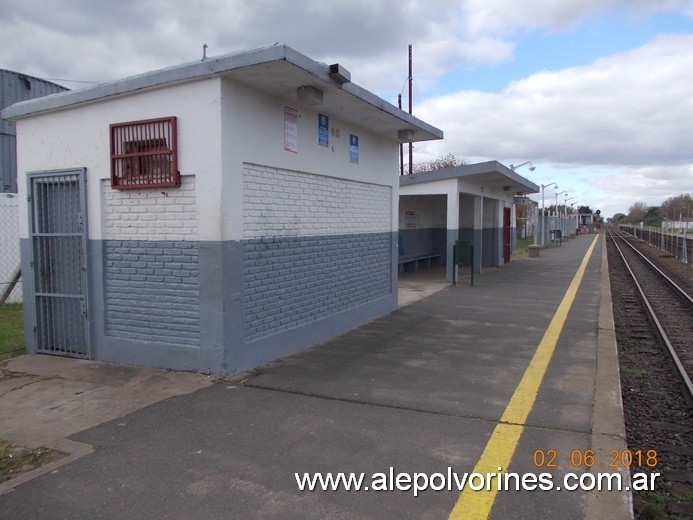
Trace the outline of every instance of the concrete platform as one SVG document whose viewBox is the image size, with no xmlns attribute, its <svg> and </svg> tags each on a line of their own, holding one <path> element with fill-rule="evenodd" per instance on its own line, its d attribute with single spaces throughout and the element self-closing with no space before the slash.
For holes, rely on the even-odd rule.
<svg viewBox="0 0 693 520">
<path fill-rule="evenodd" d="M 501 467 L 503 472 L 550 473 L 556 482 L 570 470 L 580 475 L 589 469 L 570 467 L 572 452 L 595 449 L 596 467 L 608 463 L 608 451 L 624 449 L 624 434 L 603 236 L 596 241 L 579 286 L 570 286 L 595 237 L 581 236 L 561 247 L 542 251 L 540 258 L 518 260 L 475 278 L 475 285 L 450 286 L 384 317 L 309 350 L 265 366 L 240 380 L 221 382 L 172 398 L 153 393 L 154 403 L 130 413 L 122 410 L 115 419 L 68 435 L 70 441 L 93 447 L 94 452 L 0 495 L 0 517 L 119 518 L 493 518 L 631 518 L 630 496 L 628 492 L 502 491 L 494 495 L 430 489 L 415 496 L 412 490 L 370 491 L 298 491 L 296 472 L 363 472 L 366 486 L 376 474 L 459 474 Z M 533 461 L 536 450 L 556 450 L 556 468 L 537 467 Z M 41 400 L 37 392 L 23 413 L 41 427 Z M 0 425 L 8 416 L 2 410 L 7 394 L 0 399 Z M 534 371 L 544 356 L 545 374 Z M 574 299 L 566 310 L 565 298 L 572 290 Z M 77 413 L 75 407 L 66 407 L 63 414 Z M 128 377 L 114 373 L 114 382 Z M 498 440 L 498 432 L 513 433 Z M 556 333 L 556 319 L 564 320 Z M 553 337 L 554 349 L 545 348 Z M 30 365 L 21 372 L 33 374 Z M 517 407 L 528 410 L 524 418 Z"/>
<path fill-rule="evenodd" d="M 418 269 L 416 272 L 404 272 L 399 275 L 398 284 L 398 308 L 404 307 L 434 294 L 452 285 L 445 281 L 446 275 L 445 266 L 434 266 L 436 267 Z"/>
</svg>

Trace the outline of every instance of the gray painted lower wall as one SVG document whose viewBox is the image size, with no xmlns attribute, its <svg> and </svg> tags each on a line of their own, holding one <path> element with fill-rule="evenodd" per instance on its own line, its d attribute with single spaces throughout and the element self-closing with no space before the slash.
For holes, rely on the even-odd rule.
<svg viewBox="0 0 693 520">
<path fill-rule="evenodd" d="M 399 229 L 399 256 L 405 258 L 423 255 L 438 254 L 442 255 L 442 262 L 445 262 L 446 254 L 446 228 L 418 228 L 416 229 Z"/>
<path fill-rule="evenodd" d="M 236 242 L 178 242 L 88 241 L 88 314 L 90 358 L 139 365 L 228 375 L 251 368 L 310 346 L 392 311 L 397 308 L 396 233 L 382 233 L 345 236 L 287 237 Z M 33 325 L 36 320 L 32 283 L 24 283 L 25 338 L 28 352 L 36 352 Z M 25 239 L 21 241 L 22 271 L 29 274 L 30 241 Z"/>
<path fill-rule="evenodd" d="M 244 319 L 246 342 L 250 342 L 335 315 L 389 295 L 392 291 L 390 276 L 391 262 L 391 233 L 335 236 L 289 237 L 271 237 L 242 241 L 244 257 L 243 268 Z"/>
<path fill-rule="evenodd" d="M 464 240 L 471 241 L 474 246 L 474 272 L 479 273 L 483 267 L 497 267 L 503 265 L 503 252 L 502 248 L 503 232 L 503 228 L 488 228 L 483 230 L 483 235 L 481 229 L 463 228 L 459 230 L 458 240 Z"/>
</svg>

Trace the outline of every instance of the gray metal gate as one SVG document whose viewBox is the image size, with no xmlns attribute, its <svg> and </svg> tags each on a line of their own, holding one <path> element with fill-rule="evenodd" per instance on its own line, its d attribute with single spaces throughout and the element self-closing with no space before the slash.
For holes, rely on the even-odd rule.
<svg viewBox="0 0 693 520">
<path fill-rule="evenodd" d="M 76 357 L 89 357 L 87 309 L 86 242 L 87 237 L 86 214 L 85 169 L 73 169 L 28 174 L 30 213 L 31 262 L 35 305 L 35 331 L 37 352 Z"/>
</svg>

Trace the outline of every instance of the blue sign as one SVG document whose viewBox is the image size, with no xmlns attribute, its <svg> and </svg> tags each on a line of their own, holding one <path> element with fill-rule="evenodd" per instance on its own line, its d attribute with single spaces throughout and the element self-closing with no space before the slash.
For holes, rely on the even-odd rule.
<svg viewBox="0 0 693 520">
<path fill-rule="evenodd" d="M 351 134 L 350 137 L 350 144 L 349 149 L 350 159 L 350 163 L 354 163 L 358 164 L 359 155 L 359 151 L 358 136 Z"/>
<path fill-rule="evenodd" d="M 318 139 L 319 145 L 327 147 L 329 144 L 329 120 L 328 116 L 318 113 Z"/>
</svg>

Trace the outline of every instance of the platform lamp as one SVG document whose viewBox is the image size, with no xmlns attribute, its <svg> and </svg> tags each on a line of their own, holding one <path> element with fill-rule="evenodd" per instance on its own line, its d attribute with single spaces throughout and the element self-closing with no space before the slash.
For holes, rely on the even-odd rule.
<svg viewBox="0 0 693 520">
<path fill-rule="evenodd" d="M 536 168 L 532 163 L 531 161 L 526 161 L 518 165 L 516 165 L 510 164 L 509 168 L 514 171 L 518 168 L 523 167 L 521 166 L 529 165 L 529 170 L 533 172 Z"/>
<path fill-rule="evenodd" d="M 541 195 L 542 199 L 541 212 L 541 245 L 543 248 L 544 244 L 545 227 L 544 220 L 544 209 L 545 205 L 544 200 L 544 188 L 554 185 L 557 190 L 558 186 L 556 182 L 551 183 L 541 185 Z"/>
<path fill-rule="evenodd" d="M 567 194 L 567 190 L 562 190 L 564 191 L 558 192 L 555 195 L 556 204 L 555 202 L 555 214 L 556 220 L 555 224 L 557 230 L 560 225 L 560 219 L 558 205 L 558 196 L 564 194 L 568 195 Z M 555 235 L 554 238 L 556 238 Z"/>
<path fill-rule="evenodd" d="M 513 171 L 514 171 L 519 168 L 526 165 L 529 165 L 528 168 L 530 171 L 534 171 L 536 168 L 532 163 L 531 161 L 526 161 L 518 165 L 509 164 L 509 168 Z M 536 239 L 537 241 L 536 233 L 534 233 L 534 245 L 536 245 Z"/>
<path fill-rule="evenodd" d="M 564 210 L 563 231 L 563 235 L 568 235 L 567 223 L 568 219 L 567 208 L 567 201 L 572 200 L 576 197 L 567 197 L 565 198 L 564 199 Z"/>
<path fill-rule="evenodd" d="M 565 189 L 564 191 L 555 193 L 555 198 L 556 202 L 555 205 L 556 215 L 557 217 L 559 213 L 558 210 L 558 196 L 564 194 L 568 195 L 566 194 L 568 193 Z"/>
</svg>

